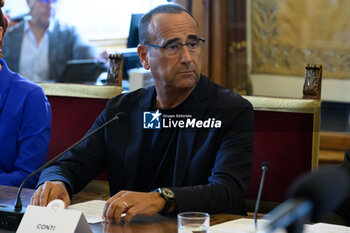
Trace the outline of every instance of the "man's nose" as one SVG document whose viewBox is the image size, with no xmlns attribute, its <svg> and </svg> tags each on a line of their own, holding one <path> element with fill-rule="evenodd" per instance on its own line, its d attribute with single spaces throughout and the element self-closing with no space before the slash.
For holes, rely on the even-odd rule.
<svg viewBox="0 0 350 233">
<path fill-rule="evenodd" d="M 192 56 L 187 46 L 185 45 L 181 45 L 183 46 L 182 49 L 180 56 L 181 56 L 181 62 L 186 63 L 188 63 L 192 60 Z"/>
<path fill-rule="evenodd" d="M 51 2 L 47 2 L 43 4 L 44 8 L 47 9 L 51 9 L 52 7 L 52 3 Z"/>
</svg>

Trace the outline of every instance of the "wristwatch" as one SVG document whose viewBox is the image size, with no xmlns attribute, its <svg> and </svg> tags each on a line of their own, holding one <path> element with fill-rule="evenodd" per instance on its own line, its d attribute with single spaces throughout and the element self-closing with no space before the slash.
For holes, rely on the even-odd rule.
<svg viewBox="0 0 350 233">
<path fill-rule="evenodd" d="M 175 203 L 175 195 L 173 191 L 171 189 L 167 188 L 159 188 L 154 191 L 160 192 L 159 193 L 159 194 L 166 202 L 163 209 L 158 213 L 162 214 L 167 214 L 172 205 Z"/>
</svg>

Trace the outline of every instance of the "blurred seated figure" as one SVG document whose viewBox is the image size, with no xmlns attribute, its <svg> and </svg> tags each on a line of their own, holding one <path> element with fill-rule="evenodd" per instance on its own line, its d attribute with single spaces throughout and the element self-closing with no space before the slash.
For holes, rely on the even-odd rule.
<svg viewBox="0 0 350 233">
<path fill-rule="evenodd" d="M 346 223 L 345 224 L 345 225 L 350 226 L 350 191 L 349 189 L 348 194 L 346 200 L 337 208 L 336 213 L 342 217 Z M 350 177 L 350 147 L 345 153 L 344 160 L 342 164 L 341 163 L 341 167 L 347 171 Z"/>
<path fill-rule="evenodd" d="M 5 43 L 4 52 L 4 57 L 10 69 L 35 82 L 46 81 L 56 81 L 63 73 L 66 67 L 67 61 L 78 59 L 92 59 L 97 57 L 96 50 L 94 47 L 84 42 L 74 27 L 61 24 L 58 20 L 54 20 L 55 8 L 58 0 L 27 0 L 30 12 L 31 19 L 25 19 L 10 28 L 4 39 Z"/>
<path fill-rule="evenodd" d="M 328 217 L 324 222 L 343 225 L 350 226 L 350 190 L 348 190 L 347 198 L 344 201 L 340 206 L 338 206 L 331 216 Z M 344 160 L 342 164 L 340 166 L 341 169 L 345 169 L 348 173 L 350 177 L 350 147 L 345 153 Z"/>
<path fill-rule="evenodd" d="M 7 27 L 7 21 L 0 8 L 0 185 L 19 186 L 28 175 L 42 165 L 46 160 L 51 130 L 51 112 L 50 105 L 43 91 L 38 85 L 27 80 L 18 74 L 11 71 L 7 66 L 6 62 L 2 59 L 1 52 L 3 41 L 2 39 Z M 38 177 L 34 177 L 28 181 L 26 187 L 34 188 Z M 0 0 L 0 7 L 4 6 L 4 0 Z"/>
</svg>

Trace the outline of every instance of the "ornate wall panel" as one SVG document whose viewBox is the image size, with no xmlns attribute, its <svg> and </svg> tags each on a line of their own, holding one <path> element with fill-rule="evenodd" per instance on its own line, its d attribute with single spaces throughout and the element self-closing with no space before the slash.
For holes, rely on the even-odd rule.
<svg viewBox="0 0 350 233">
<path fill-rule="evenodd" d="M 294 75 L 304 77 L 304 65 L 308 63 L 314 63 L 323 64 L 324 68 L 324 78 L 350 79 L 350 1 L 344 0 L 252 0 L 252 30 L 253 56 L 252 67 L 254 73 L 265 73 L 289 75 Z"/>
<path fill-rule="evenodd" d="M 252 94 L 252 89 L 250 80 L 248 76 L 247 67 L 247 53 L 246 30 L 246 1 L 238 0 L 229 0 L 226 7 L 227 21 L 227 25 L 226 29 L 227 33 L 227 41 L 226 78 L 226 87 L 231 89 L 241 94 L 248 95 Z"/>
</svg>

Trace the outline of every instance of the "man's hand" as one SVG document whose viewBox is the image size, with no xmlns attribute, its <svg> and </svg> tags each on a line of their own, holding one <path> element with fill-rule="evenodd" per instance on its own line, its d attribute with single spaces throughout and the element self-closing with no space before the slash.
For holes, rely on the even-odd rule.
<svg viewBox="0 0 350 233">
<path fill-rule="evenodd" d="M 7 17 L 8 23 L 8 28 L 6 29 L 9 29 L 18 23 L 20 23 L 18 21 L 14 21 L 10 20 L 10 16 L 7 14 L 5 14 L 6 19 Z"/>
<path fill-rule="evenodd" d="M 60 181 L 54 181 L 50 182 L 48 181 L 43 184 L 39 186 L 37 190 L 34 193 L 31 199 L 31 204 L 34 205 L 45 206 L 53 200 L 58 199 L 62 200 L 65 204 L 65 208 L 67 208 L 70 203 L 70 198 L 67 190 L 64 183 Z"/>
<path fill-rule="evenodd" d="M 105 205 L 103 212 L 103 216 L 107 222 L 112 222 L 113 219 L 115 219 L 117 223 L 121 223 L 121 215 L 125 212 L 124 222 L 128 224 L 135 215 L 146 215 L 150 216 L 155 214 L 163 209 L 165 204 L 165 200 L 161 197 L 158 192 L 152 192 L 148 193 L 128 191 L 121 191 L 109 199 L 108 199 Z"/>
</svg>

